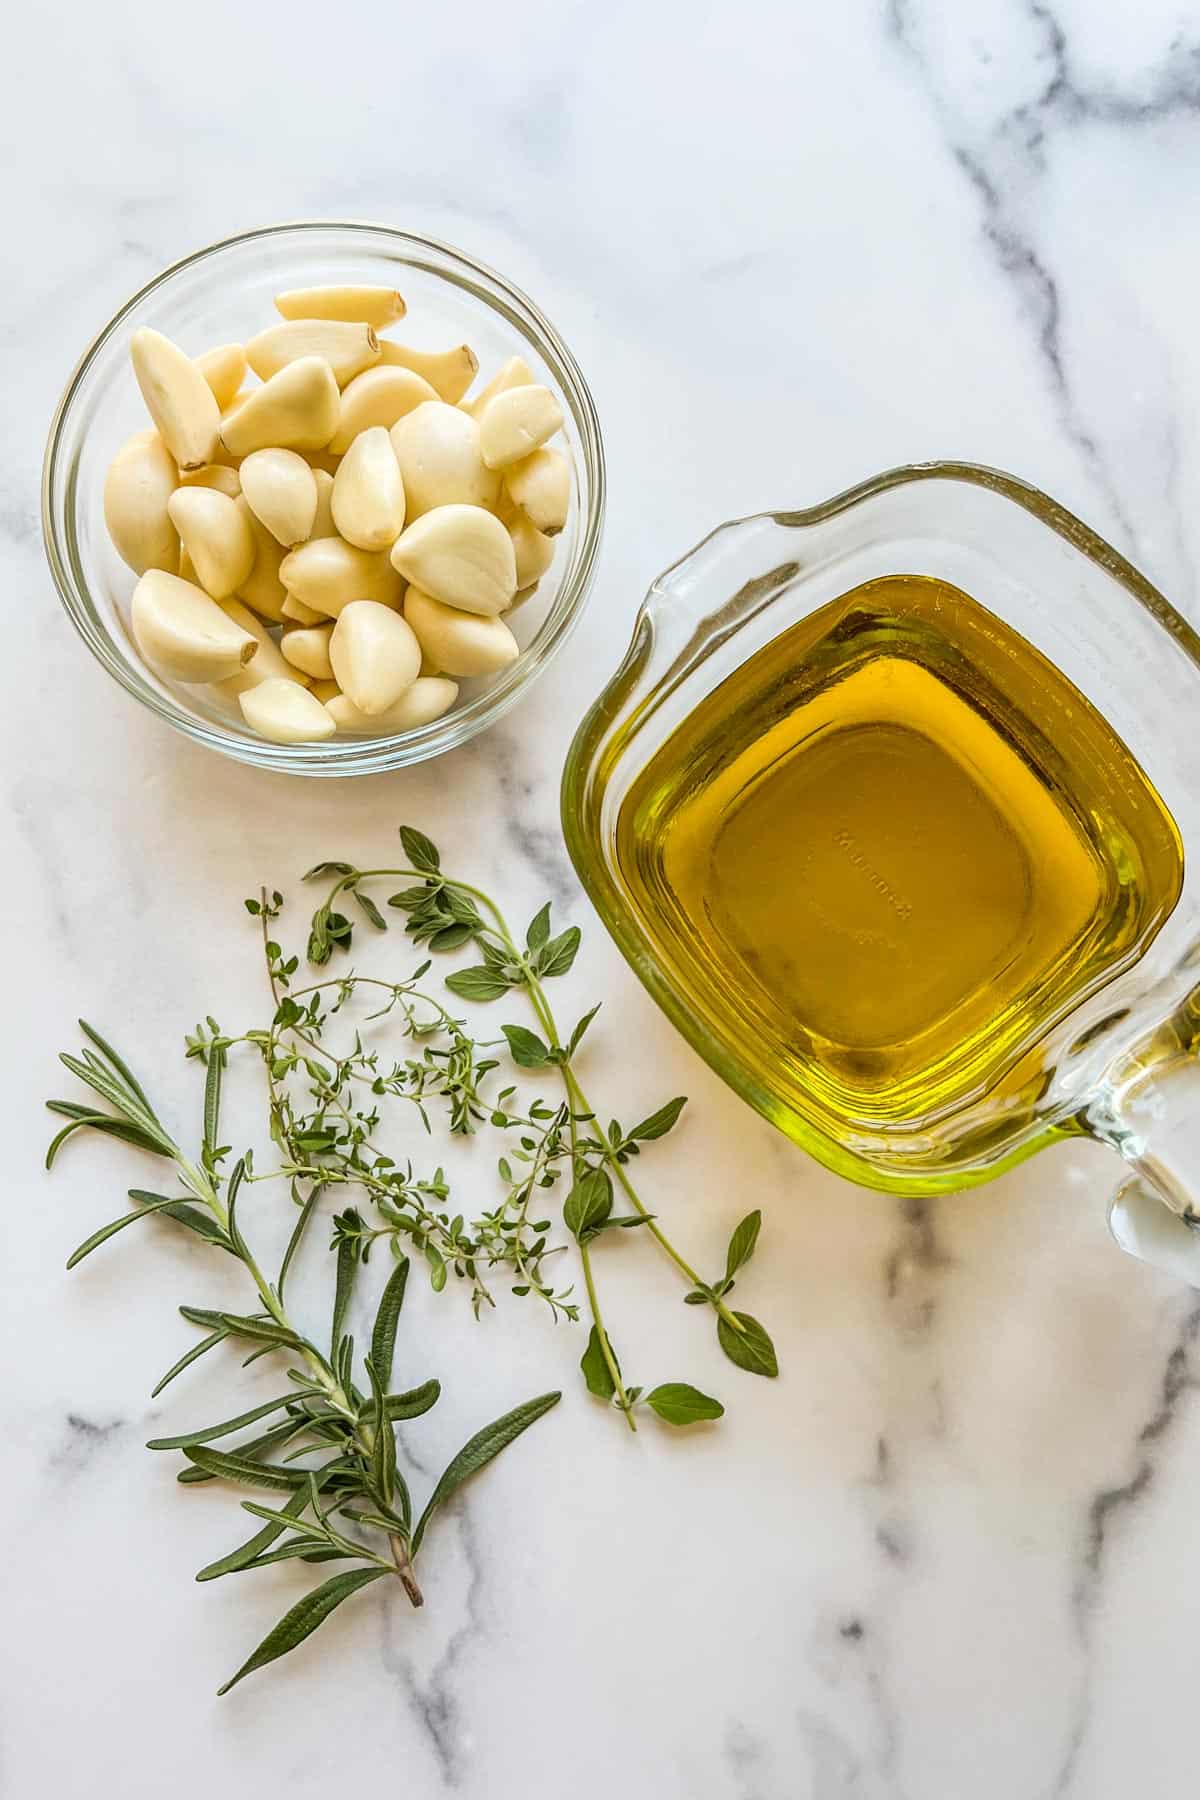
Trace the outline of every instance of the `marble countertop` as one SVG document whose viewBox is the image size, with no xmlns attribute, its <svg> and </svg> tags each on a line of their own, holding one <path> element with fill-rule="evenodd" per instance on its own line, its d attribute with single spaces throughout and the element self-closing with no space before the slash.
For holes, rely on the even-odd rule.
<svg viewBox="0 0 1200 1800">
<path fill-rule="evenodd" d="M 986 461 L 1029 477 L 1099 527 L 1195 618 L 1200 509 L 1194 200 L 1200 175 L 1200 35 L 1182 0 L 846 0 L 838 6 L 468 3 L 445 9 L 210 4 L 191 13 L 109 0 L 37 9 L 0 77 L 11 144 L 0 461 L 0 546 L 7 592 L 3 687 L 8 1139 L 3 1232 L 4 1643 L 0 1695 L 1 1799 L 339 1793 L 721 1800 L 1171 1800 L 1193 1790 L 1200 1298 L 1120 1256 L 1103 1229 L 1116 1160 L 1096 1147 L 1061 1148 L 979 1192 L 917 1205 L 870 1195 L 823 1173 L 726 1092 L 661 1018 L 600 930 L 574 881 L 557 831 L 557 776 L 575 721 L 620 652 L 647 582 L 718 520 L 770 505 L 805 505 L 889 464 L 939 455 Z M 229 1496 L 181 1492 L 142 1441 L 204 1417 L 206 1378 L 146 1397 L 185 1340 L 173 1304 L 223 1278 L 156 1228 L 66 1277 L 64 1256 L 143 1174 L 117 1146 L 79 1147 L 46 1179 L 44 1099 L 80 1012 L 118 1033 L 174 1109 L 195 1093 L 180 1039 L 204 1011 L 249 1022 L 260 977 L 240 898 L 265 880 L 288 888 L 318 856 L 378 857 L 402 818 L 427 828 L 522 911 L 549 895 L 586 934 L 569 1001 L 606 1000 L 588 1068 L 614 1111 L 686 1090 L 689 1118 L 646 1167 L 660 1204 L 708 1267 L 740 1214 L 760 1204 L 766 1223 L 743 1303 L 772 1324 L 784 1372 L 776 1385 L 737 1375 L 652 1257 L 624 1245 L 611 1303 L 642 1364 L 720 1392 L 729 1415 L 708 1435 L 624 1434 L 577 1387 L 580 1335 L 513 1308 L 475 1327 L 459 1298 L 417 1296 L 411 1353 L 448 1393 L 411 1449 L 428 1463 L 513 1399 L 561 1383 L 565 1403 L 456 1505 L 429 1546 L 422 1614 L 373 1588 L 291 1660 L 216 1702 L 213 1689 L 309 1580 L 289 1567 L 197 1588 L 192 1573 L 235 1539 Z M 612 494 L 599 578 L 578 635 L 529 700 L 490 735 L 437 765 L 349 784 L 290 782 L 213 759 L 127 702 L 83 650 L 57 604 L 40 548 L 37 484 L 44 427 L 78 349 L 125 295 L 177 255 L 243 226 L 302 215 L 382 218 L 460 244 L 534 293 L 580 356 L 604 421 Z"/>
</svg>

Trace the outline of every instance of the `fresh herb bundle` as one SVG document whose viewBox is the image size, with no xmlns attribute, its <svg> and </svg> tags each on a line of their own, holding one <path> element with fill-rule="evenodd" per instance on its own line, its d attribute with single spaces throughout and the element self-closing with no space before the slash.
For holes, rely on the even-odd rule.
<svg viewBox="0 0 1200 1800">
<path fill-rule="evenodd" d="M 300 1644 L 351 1593 L 387 1575 L 398 1579 L 413 1605 L 423 1603 L 413 1566 L 435 1509 L 561 1398 L 555 1391 L 525 1402 L 472 1437 L 443 1473 L 419 1515 L 397 1462 L 396 1425 L 424 1414 L 441 1395 L 438 1380 L 391 1391 L 396 1335 L 414 1249 L 438 1292 L 454 1277 L 468 1287 L 476 1315 L 495 1302 L 489 1280 L 499 1268 L 517 1297 L 536 1295 L 558 1319 L 579 1319 L 572 1285 L 557 1286 L 549 1271 L 569 1246 L 553 1240 L 546 1191 L 563 1186 L 562 1222 L 578 1253 L 591 1328 L 580 1366 L 589 1392 L 619 1409 L 632 1430 L 643 1407 L 674 1427 L 718 1419 L 725 1408 L 687 1382 L 627 1383 L 601 1313 L 592 1249 L 604 1234 L 633 1232 L 653 1240 L 687 1281 L 686 1303 L 712 1311 L 721 1348 L 743 1370 L 775 1376 L 775 1351 L 762 1324 L 725 1301 L 754 1252 L 762 1219 L 753 1211 L 733 1231 L 722 1276 L 706 1283 L 675 1247 L 633 1186 L 629 1164 L 677 1123 L 685 1101 L 674 1098 L 629 1129 L 614 1120 L 601 1127 L 573 1065 L 596 1006 L 562 1039 L 546 996 L 544 982 L 572 967 L 581 937 L 576 927 L 552 936 L 549 905 L 539 910 L 519 946 L 489 896 L 443 873 L 437 848 L 423 834 L 404 826 L 405 868 L 360 870 L 344 863 L 321 863 L 307 879 L 333 878 L 312 920 L 307 953 L 318 967 L 351 945 L 355 926 L 337 905 L 347 895 L 376 932 L 388 926 L 367 884 L 400 879 L 411 883 L 388 897 L 413 941 L 441 954 L 474 945 L 482 961 L 448 975 L 444 986 L 459 999 L 488 1003 L 519 991 L 538 1029 L 506 1023 L 495 1040 L 479 1040 L 424 983 L 430 959 L 400 981 L 355 972 L 306 984 L 272 932 L 284 901 L 276 890 L 245 902 L 260 923 L 273 1011 L 269 1025 L 231 1037 L 211 1017 L 187 1038 L 187 1054 L 205 1067 L 201 1149 L 193 1159 L 177 1144 L 124 1059 L 87 1024 L 84 1052 L 60 1059 L 108 1108 L 59 1100 L 47 1104 L 67 1121 L 48 1148 L 48 1168 L 67 1139 L 84 1130 L 113 1136 L 170 1164 L 182 1193 L 129 1190 L 135 1207 L 92 1234 L 71 1256 L 70 1268 L 140 1218 L 167 1218 L 240 1263 L 256 1294 L 250 1312 L 184 1305 L 180 1314 L 204 1331 L 152 1390 L 155 1397 L 198 1358 L 225 1342 L 282 1359 L 287 1386 L 277 1397 L 207 1427 L 152 1441 L 150 1448 L 183 1452 L 183 1485 L 223 1479 L 281 1497 L 271 1506 L 242 1501 L 263 1528 L 197 1576 L 202 1581 L 291 1559 L 350 1564 L 292 1607 L 221 1691 Z M 468 1223 L 453 1207 L 444 1169 L 419 1176 L 375 1141 L 389 1101 L 413 1108 L 423 1138 L 438 1113 L 453 1138 L 489 1129 L 502 1138 L 499 1202 Z M 354 1188 L 371 1207 L 371 1223 L 351 1204 L 333 1216 L 334 1293 L 328 1348 L 304 1334 L 285 1305 L 287 1277 L 325 1194 Z M 222 1088 L 232 1053 L 239 1045 L 255 1052 L 263 1067 L 276 1167 L 259 1170 L 247 1151 L 225 1172 L 233 1149 L 221 1143 Z M 296 1216 L 276 1278 L 265 1276 L 244 1233 L 249 1193 L 284 1181 Z M 346 1322 L 358 1272 L 382 1239 L 394 1257 L 360 1369 Z M 521 1103 L 507 1071 L 555 1073 L 562 1094 Z M 389 1059 L 362 1033 L 381 1020 L 399 1028 L 407 1054 Z M 329 1048 L 328 1031 L 364 1000 L 372 1006 L 343 1051 Z M 230 1449 L 212 1446 L 247 1431 Z"/>
</svg>

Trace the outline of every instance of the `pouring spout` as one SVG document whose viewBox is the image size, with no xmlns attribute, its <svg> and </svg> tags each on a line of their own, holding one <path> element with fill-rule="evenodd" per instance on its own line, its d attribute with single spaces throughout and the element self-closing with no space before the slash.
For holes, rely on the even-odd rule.
<svg viewBox="0 0 1200 1800">
<path fill-rule="evenodd" d="M 1133 1090 L 1122 1095 L 1116 1118 L 1120 1128 L 1105 1134 L 1135 1171 L 1119 1188 L 1110 1205 L 1108 1219 L 1113 1238 L 1124 1251 L 1192 1285 L 1200 1288 L 1200 1062 L 1189 1055 L 1152 1070 Z"/>
</svg>

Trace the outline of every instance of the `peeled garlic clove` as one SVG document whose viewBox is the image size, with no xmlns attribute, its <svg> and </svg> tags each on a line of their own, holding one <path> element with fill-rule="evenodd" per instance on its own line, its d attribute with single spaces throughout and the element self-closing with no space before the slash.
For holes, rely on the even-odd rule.
<svg viewBox="0 0 1200 1800">
<path fill-rule="evenodd" d="M 282 447 L 297 450 L 320 450 L 329 440 L 337 424 L 340 395 L 332 369 L 326 360 L 312 355 L 289 363 L 221 419 L 220 439 L 229 452 L 241 458 L 261 448 Z"/>
<path fill-rule="evenodd" d="M 376 328 L 383 328 L 403 318 L 408 308 L 398 291 L 381 286 L 363 285 L 328 285 L 286 291 L 275 296 L 275 307 L 286 320 L 329 320 L 361 323 Z"/>
<path fill-rule="evenodd" d="M 305 627 L 319 625 L 326 622 L 328 616 L 302 604 L 292 594 L 286 594 L 282 607 L 283 620 L 294 621 Z"/>
<path fill-rule="evenodd" d="M 192 561 L 202 586 L 216 600 L 235 593 L 250 576 L 255 560 L 254 538 L 244 515 L 233 498 L 214 489 L 192 487 L 177 489 L 168 504 L 169 514 Z"/>
<path fill-rule="evenodd" d="M 314 469 L 313 473 L 317 488 L 317 507 L 313 525 L 309 535 L 309 540 L 337 536 L 337 530 L 332 518 L 332 492 L 335 475 L 323 469 Z"/>
<path fill-rule="evenodd" d="M 177 480 L 177 486 L 211 488 L 235 499 L 241 492 L 241 484 L 238 471 L 223 464 L 216 463 L 180 474 Z"/>
<path fill-rule="evenodd" d="M 494 507 L 500 497 L 500 475 L 485 466 L 480 449 L 478 424 L 466 413 L 442 402 L 432 401 L 417 407 L 392 427 L 392 441 L 403 480 L 409 522 L 438 506 L 459 503 L 488 508 Z"/>
<path fill-rule="evenodd" d="M 146 404 L 162 440 L 181 470 L 194 469 L 212 461 L 217 445 L 220 409 L 209 385 L 189 357 L 166 336 L 148 327 L 134 332 L 130 348 L 133 369 Z"/>
<path fill-rule="evenodd" d="M 341 538 L 313 539 L 291 551 L 280 565 L 280 577 L 289 594 L 304 605 L 328 617 L 337 616 L 350 601 L 370 600 L 398 609 L 404 586 L 385 553 L 371 553 L 346 543 Z"/>
<path fill-rule="evenodd" d="M 245 352 L 242 344 L 226 344 L 215 348 L 194 359 L 195 364 L 213 393 L 220 411 L 224 412 L 236 399 L 246 374 L 247 365 Z"/>
<path fill-rule="evenodd" d="M 374 715 L 363 713 L 346 695 L 339 693 L 326 700 L 326 708 L 339 730 L 367 735 L 394 734 L 413 729 L 431 722 L 446 713 L 457 699 L 458 687 L 454 681 L 436 677 L 420 676 L 392 706 Z"/>
<path fill-rule="evenodd" d="M 174 460 L 157 430 L 146 430 L 129 439 L 116 454 L 106 474 L 103 499 L 105 522 L 113 544 L 123 561 L 139 575 L 152 568 L 174 572 L 179 559 L 179 538 L 167 506 L 179 480 Z"/>
<path fill-rule="evenodd" d="M 217 682 L 233 676 L 257 653 L 258 639 L 231 620 L 211 597 L 194 585 L 164 571 L 152 570 L 142 575 L 135 588 L 131 605 L 132 632 L 138 648 L 149 663 L 169 677 L 185 683 Z"/>
<path fill-rule="evenodd" d="M 318 680 L 313 682 L 310 689 L 311 693 L 324 704 L 342 696 L 337 682 L 331 679 L 322 681 Z"/>
<path fill-rule="evenodd" d="M 554 536 L 564 528 L 569 512 L 571 479 L 569 462 L 561 451 L 541 447 L 523 460 L 506 469 L 504 478 L 507 491 L 513 501 L 529 518 L 535 527 L 545 535 Z"/>
<path fill-rule="evenodd" d="M 509 390 L 493 398 L 483 410 L 479 418 L 481 455 L 489 468 L 502 469 L 529 456 L 561 428 L 563 417 L 560 405 L 549 389 L 537 384 L 527 384 Z"/>
<path fill-rule="evenodd" d="M 483 615 L 502 613 L 510 604 L 516 591 L 516 564 L 512 540 L 503 524 L 494 515 L 477 506 L 457 504 L 435 508 L 406 528 L 391 549 L 392 566 L 408 581 L 448 605 Z"/>
<path fill-rule="evenodd" d="M 378 425 L 358 434 L 344 455 L 333 482 L 331 509 L 336 529 L 347 542 L 366 550 L 388 549 L 402 530 L 405 518 L 405 494 L 394 449 L 387 429 Z"/>
<path fill-rule="evenodd" d="M 374 426 L 390 427 L 425 401 L 435 401 L 438 396 L 433 386 L 418 373 L 406 368 L 375 367 L 367 370 L 348 384 L 341 396 L 338 424 L 328 446 L 330 454 L 343 454 L 357 435 Z"/>
<path fill-rule="evenodd" d="M 334 735 L 336 725 L 325 706 L 305 688 L 286 678 L 274 678 L 248 689 L 239 696 L 239 704 L 247 724 L 261 736 L 273 742 L 287 744 L 321 740 Z"/>
<path fill-rule="evenodd" d="M 311 535 L 318 505 L 318 491 L 314 473 L 302 456 L 294 451 L 272 447 L 253 452 L 244 459 L 239 470 L 241 485 L 248 504 L 259 520 L 281 544 L 288 548 L 306 540 Z"/>
<path fill-rule="evenodd" d="M 308 676 L 285 661 L 278 646 L 260 619 L 247 607 L 235 598 L 216 602 L 223 613 L 237 625 L 256 639 L 258 648 L 250 662 L 235 675 L 215 684 L 218 691 L 232 698 L 268 679 L 288 679 L 306 688 L 309 684 Z"/>
<path fill-rule="evenodd" d="M 239 495 L 234 503 L 243 515 L 251 534 L 255 549 L 254 561 L 250 574 L 240 585 L 237 597 L 260 616 L 278 624 L 283 618 L 283 605 L 288 595 L 278 575 L 285 551 L 251 511 L 243 495 Z"/>
<path fill-rule="evenodd" d="M 329 651 L 330 638 L 334 628 L 331 623 L 312 627 L 285 631 L 279 645 L 283 659 L 294 668 L 315 679 L 329 680 L 334 677 Z"/>
<path fill-rule="evenodd" d="M 412 630 L 399 613 L 372 601 L 353 601 L 341 610 L 328 645 L 333 674 L 344 694 L 365 714 L 376 715 L 387 709 L 418 679 L 422 651 Z"/>
<path fill-rule="evenodd" d="M 290 321 L 267 329 L 250 340 L 245 347 L 248 365 L 264 382 L 298 360 L 319 357 L 328 363 L 339 386 L 344 386 L 363 370 L 378 362 L 381 354 L 377 338 L 369 325 L 316 318 Z"/>
<path fill-rule="evenodd" d="M 516 387 L 534 382 L 535 377 L 522 357 L 514 356 L 507 361 L 478 395 L 461 404 L 477 420 L 493 398 Z"/>
<path fill-rule="evenodd" d="M 519 645 L 509 627 L 498 617 L 468 613 L 444 604 L 416 587 L 410 587 L 405 597 L 403 612 L 418 640 L 425 659 L 450 676 L 470 677 L 494 673 L 515 661 L 519 655 Z"/>
<path fill-rule="evenodd" d="M 521 509 L 511 504 L 502 507 L 499 515 L 506 526 L 513 543 L 516 562 L 518 594 L 533 587 L 552 564 L 555 552 L 554 540 L 537 529 Z"/>
<path fill-rule="evenodd" d="M 425 352 L 381 338 L 380 343 L 382 365 L 408 369 L 424 380 L 434 391 L 435 396 L 450 404 L 456 404 L 467 391 L 478 370 L 478 358 L 468 345 L 464 344 L 443 352 Z"/>
</svg>

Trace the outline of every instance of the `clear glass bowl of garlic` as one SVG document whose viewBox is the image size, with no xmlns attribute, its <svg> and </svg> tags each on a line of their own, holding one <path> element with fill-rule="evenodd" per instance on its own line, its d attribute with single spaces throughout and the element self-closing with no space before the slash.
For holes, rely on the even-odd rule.
<svg viewBox="0 0 1200 1800">
<path fill-rule="evenodd" d="M 260 229 L 214 245 L 169 268 L 131 299 L 97 337 L 77 366 L 51 426 L 43 478 L 43 523 L 50 567 L 69 615 L 94 654 L 129 693 L 194 740 L 253 765 L 320 777 L 377 772 L 428 758 L 467 741 L 510 709 L 565 639 L 591 585 L 604 515 L 604 460 L 594 404 L 574 357 L 530 299 L 458 250 L 381 225 L 316 222 Z M 196 359 L 212 348 L 257 342 L 266 384 L 249 369 L 230 405 L 237 356 L 214 360 L 208 371 L 228 425 L 235 406 L 264 392 L 276 363 L 285 374 L 279 408 L 256 401 L 209 464 L 183 474 L 170 502 L 168 531 L 154 544 L 141 487 L 170 489 L 162 445 L 138 452 L 152 426 L 130 355 L 141 331 L 140 373 L 184 462 L 208 455 L 210 418 L 190 404 L 158 335 Z M 343 528 L 382 547 L 367 551 L 337 536 L 279 541 L 304 529 L 308 499 L 293 462 L 261 453 L 288 447 L 294 409 L 308 419 L 339 409 L 334 446 L 360 449 L 338 487 Z M 131 558 L 169 565 L 176 532 L 189 584 L 235 588 L 220 601 L 245 661 L 232 676 L 195 680 L 224 665 L 192 656 L 197 622 L 174 584 L 141 581 L 113 544 L 110 522 Z M 344 295 L 301 301 L 298 310 L 379 311 L 379 326 L 346 319 L 308 338 L 277 309 L 276 296 L 339 288 L 399 293 L 407 310 L 385 324 L 383 299 Z M 394 569 L 388 536 L 388 474 L 380 434 L 392 406 L 399 407 L 398 469 L 408 460 L 411 486 Z M 290 451 L 313 469 L 319 491 L 315 530 L 336 533 L 331 506 L 342 459 L 316 446 Z M 506 372 L 509 382 L 548 391 L 483 417 L 473 401 Z M 318 717 L 305 701 L 289 707 L 279 681 L 331 708 L 335 734 L 280 743 Z M 475 427 L 501 465 L 460 498 L 463 473 Z M 344 678 L 373 712 L 336 698 L 321 671 L 331 646 Z M 233 501 L 256 540 L 249 576 L 227 511 L 207 496 Z M 257 507 L 278 529 L 273 537 L 240 490 L 246 443 L 260 452 L 247 477 Z M 554 424 L 544 458 L 503 460 Z M 338 396 L 296 351 L 324 352 Z M 352 598 L 375 603 L 335 629 L 350 600 L 346 579 L 363 587 Z M 419 407 L 450 408 L 471 424 L 461 431 L 439 410 L 418 421 Z M 289 645 L 297 661 L 281 658 L 283 633 L 304 632 Z M 448 676 L 445 661 L 491 673 Z M 133 474 L 109 473 L 122 453 L 134 463 Z M 380 601 L 408 631 L 380 621 Z M 425 644 L 415 674 L 409 637 Z M 440 513 L 469 504 L 482 518 Z M 403 681 L 398 700 L 379 705 Z"/>
</svg>

